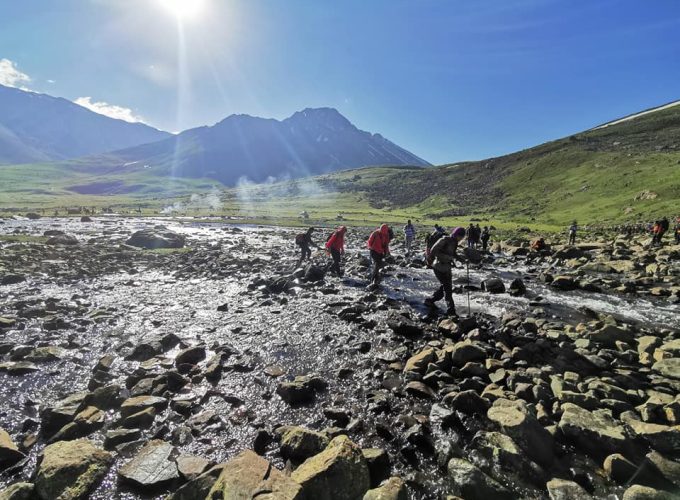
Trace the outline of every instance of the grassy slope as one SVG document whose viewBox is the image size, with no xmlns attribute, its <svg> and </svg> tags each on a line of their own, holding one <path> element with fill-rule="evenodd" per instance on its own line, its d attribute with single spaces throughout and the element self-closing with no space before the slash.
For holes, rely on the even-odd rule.
<svg viewBox="0 0 680 500">
<path fill-rule="evenodd" d="M 298 212 L 308 210 L 315 222 L 333 224 L 338 213 L 351 223 L 371 224 L 383 221 L 400 222 L 410 217 L 422 223 L 436 221 L 451 225 L 475 219 L 492 223 L 498 227 L 514 227 L 525 223 L 538 230 L 557 229 L 572 220 L 609 223 L 650 218 L 662 213 L 675 216 L 680 198 L 680 105 L 608 127 L 591 130 L 503 157 L 426 169 L 403 167 L 378 167 L 339 172 L 304 180 L 226 190 L 222 193 L 223 210 L 187 209 L 188 214 L 218 213 L 281 223 L 299 223 Z M 116 169 L 82 160 L 63 164 L 47 164 L 1 167 L 0 207 L 28 208 L 80 205 L 135 207 L 140 204 L 151 209 L 158 209 L 192 193 L 208 191 L 215 181 L 188 179 L 161 179 L 143 165 L 135 164 Z M 74 193 L 74 186 L 88 186 L 106 181 L 107 196 Z M 654 199 L 635 201 L 641 191 L 652 191 L 658 196 Z"/>
</svg>

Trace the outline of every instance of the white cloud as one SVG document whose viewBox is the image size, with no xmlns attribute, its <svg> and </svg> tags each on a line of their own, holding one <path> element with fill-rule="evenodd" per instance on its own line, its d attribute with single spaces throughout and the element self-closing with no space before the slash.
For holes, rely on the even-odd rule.
<svg viewBox="0 0 680 500">
<path fill-rule="evenodd" d="M 55 83 L 55 80 L 49 79 L 46 81 L 51 84 Z"/>
<path fill-rule="evenodd" d="M 123 120 L 129 122 L 144 122 L 141 116 L 135 114 L 131 109 L 124 107 L 111 104 L 104 102 L 93 102 L 91 97 L 78 97 L 74 102 L 79 105 L 97 113 L 107 116 L 111 118 Z"/>
<path fill-rule="evenodd" d="M 16 63 L 8 59 L 4 58 L 0 60 L 0 84 L 11 87 L 15 87 L 27 90 L 24 85 L 30 82 L 32 80 L 29 76 L 18 69 Z"/>
</svg>

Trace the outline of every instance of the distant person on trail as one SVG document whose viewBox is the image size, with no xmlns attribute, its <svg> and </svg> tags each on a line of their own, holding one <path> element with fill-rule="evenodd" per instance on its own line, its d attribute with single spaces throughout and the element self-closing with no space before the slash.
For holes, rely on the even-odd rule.
<svg viewBox="0 0 680 500">
<path fill-rule="evenodd" d="M 370 251 L 371 259 L 373 263 L 373 269 L 371 277 L 371 285 L 378 286 L 380 277 L 380 271 L 383 266 L 383 262 L 386 256 L 389 255 L 390 229 L 387 224 L 382 224 L 379 229 L 372 232 L 367 242 L 367 246 Z"/>
<path fill-rule="evenodd" d="M 311 258 L 312 250 L 311 252 L 310 245 L 317 249 L 321 248 L 317 244 L 312 241 L 312 233 L 314 232 L 314 228 L 310 226 L 305 233 L 301 233 L 296 235 L 295 240 L 295 244 L 300 247 L 300 257 L 296 266 L 299 267 L 305 259 Z"/>
<path fill-rule="evenodd" d="M 404 234 L 405 238 L 405 243 L 406 253 L 409 257 L 411 253 L 412 244 L 416 234 L 415 228 L 412 224 L 411 220 L 409 219 L 403 229 Z"/>
<path fill-rule="evenodd" d="M 445 235 L 445 229 L 437 224 L 435 224 L 435 230 L 430 234 L 428 234 L 425 240 L 425 257 L 426 263 L 429 262 L 429 257 L 431 249 L 437 241 Z M 428 263 L 427 267 L 431 267 Z"/>
<path fill-rule="evenodd" d="M 472 248 L 474 245 L 475 232 L 475 228 L 473 224 L 471 222 L 467 230 L 467 244 L 468 248 Z"/>
<path fill-rule="evenodd" d="M 680 244 L 680 217 L 678 217 L 676 221 L 675 232 L 675 242 L 676 244 Z"/>
<path fill-rule="evenodd" d="M 480 235 L 482 246 L 482 251 L 485 252 L 487 251 L 488 244 L 490 237 L 490 232 L 488 226 L 484 226 L 483 230 L 481 233 L 481 237 Z"/>
<path fill-rule="evenodd" d="M 664 217 L 660 222 L 660 227 L 659 231 L 657 244 L 661 245 L 661 241 L 666 232 L 669 230 L 670 225 L 667 217 Z"/>
<path fill-rule="evenodd" d="M 546 248 L 546 244 L 544 238 L 540 238 L 536 240 L 531 244 L 531 249 L 535 251 L 539 252 L 545 249 Z"/>
<path fill-rule="evenodd" d="M 568 245 L 574 245 L 576 242 L 576 235 L 578 227 L 576 221 L 573 221 L 572 225 L 570 226 L 568 231 L 569 235 Z"/>
<path fill-rule="evenodd" d="M 330 270 L 335 273 L 338 277 L 342 277 L 342 272 L 340 267 L 341 255 L 344 254 L 344 238 L 347 228 L 344 226 L 339 226 L 338 229 L 333 232 L 325 244 L 326 251 L 331 255 L 333 262 L 330 267 Z"/>
<path fill-rule="evenodd" d="M 425 304 L 430 307 L 434 307 L 436 302 L 444 298 L 448 306 L 446 315 L 457 316 L 452 295 L 453 288 L 452 283 L 452 273 L 453 261 L 457 259 L 462 260 L 457 254 L 457 249 L 459 244 L 465 237 L 465 229 L 461 227 L 457 227 L 451 234 L 451 236 L 444 236 L 437 241 L 432 248 L 430 254 L 428 264 L 432 266 L 435 276 L 440 283 L 440 287 L 435 292 L 431 298 L 425 299 Z"/>
<path fill-rule="evenodd" d="M 658 220 L 653 223 L 651 231 L 652 233 L 652 246 L 656 245 L 660 243 L 660 240 L 659 235 L 661 231 L 661 222 L 662 221 Z"/>
</svg>

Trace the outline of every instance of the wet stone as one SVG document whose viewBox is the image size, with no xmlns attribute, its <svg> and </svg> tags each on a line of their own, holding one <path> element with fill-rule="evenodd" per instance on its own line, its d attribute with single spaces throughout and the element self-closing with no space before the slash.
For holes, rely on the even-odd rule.
<svg viewBox="0 0 680 500">
<path fill-rule="evenodd" d="M 170 444 L 160 440 L 152 440 L 147 443 L 138 453 L 135 457 L 120 468 L 118 473 L 124 480 L 128 481 L 137 486 L 145 488 L 153 488 L 163 486 L 179 478 L 179 474 L 176 463 L 170 459 L 174 449 Z"/>
<path fill-rule="evenodd" d="M 511 492 L 494 479 L 466 460 L 458 458 L 453 458 L 448 462 L 447 469 L 449 477 L 453 480 L 452 488 L 453 492 L 468 500 L 509 499 L 516 497 Z"/>
<path fill-rule="evenodd" d="M 553 479 L 548 482 L 546 486 L 551 500 L 575 500 L 592 498 L 584 488 L 575 482 L 562 479 Z"/>
<path fill-rule="evenodd" d="M 12 441 L 11 437 L 4 429 L 0 428 L 0 470 L 15 464 L 24 458 L 24 454 L 20 452 L 16 444 Z"/>
<path fill-rule="evenodd" d="M 290 426 L 277 429 L 277 433 L 281 434 L 281 454 L 284 458 L 288 458 L 299 461 L 302 461 L 323 451 L 330 441 L 326 434 L 314 431 L 301 427 Z"/>
<path fill-rule="evenodd" d="M 201 361 L 205 359 L 206 355 L 205 347 L 199 346 L 194 346 L 180 351 L 177 355 L 175 359 L 176 367 L 185 364 L 196 365 Z"/>
<path fill-rule="evenodd" d="M 4 489 L 0 490 L 0 500 L 34 500 L 36 496 L 34 484 L 26 482 L 18 482 Z"/>
<path fill-rule="evenodd" d="M 246 450 L 235 457 L 224 465 L 218 478 L 215 482 L 206 498 L 238 499 L 255 498 L 265 492 L 267 497 L 272 499 L 289 500 L 300 498 L 317 498 L 322 499 L 327 497 L 301 496 L 300 491 L 300 485 L 273 466 L 266 460 L 250 450 Z"/>
<path fill-rule="evenodd" d="M 35 479 L 35 489 L 41 499 L 72 498 L 84 498 L 88 493 L 105 475 L 113 459 L 112 455 L 96 447 L 90 440 L 75 440 L 73 441 L 62 441 L 49 445 L 44 449 Z"/>
</svg>

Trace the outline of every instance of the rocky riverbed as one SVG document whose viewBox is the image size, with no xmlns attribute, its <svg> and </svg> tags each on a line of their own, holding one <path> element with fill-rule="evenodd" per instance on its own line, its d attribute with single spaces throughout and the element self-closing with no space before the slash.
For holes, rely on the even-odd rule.
<svg viewBox="0 0 680 500">
<path fill-rule="evenodd" d="M 406 260 L 397 244 L 380 290 L 367 291 L 368 261 L 364 248 L 368 230 L 350 229 L 344 279 L 323 275 L 317 267 L 295 271 L 294 230 L 194 222 L 190 219 L 94 218 L 90 219 L 8 219 L 0 222 L 0 490 L 0 499 L 71 498 L 316 498 L 678 498 L 680 481 L 680 247 L 645 248 L 646 240 L 594 234 L 587 243 L 533 254 L 522 239 L 496 242 L 481 264 L 470 267 L 470 287 L 465 268 L 456 269 L 456 303 L 462 319 L 454 321 L 421 305 L 436 284 L 420 259 Z M 323 267 L 325 256 L 317 252 L 314 263 Z"/>
</svg>

